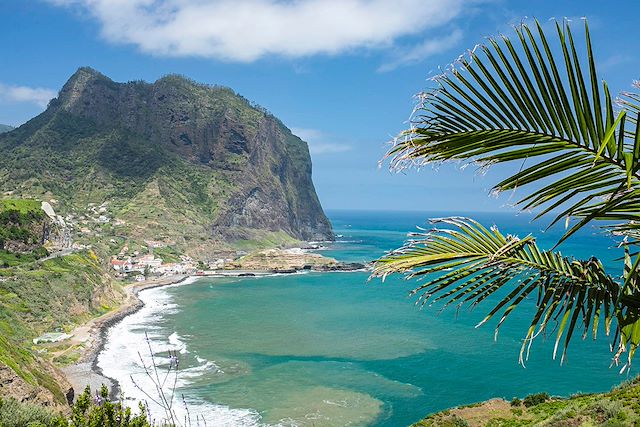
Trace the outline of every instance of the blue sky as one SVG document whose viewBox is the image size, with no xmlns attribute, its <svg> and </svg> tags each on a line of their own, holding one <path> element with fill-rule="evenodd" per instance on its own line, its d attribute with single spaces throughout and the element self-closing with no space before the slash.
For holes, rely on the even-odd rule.
<svg viewBox="0 0 640 427">
<path fill-rule="evenodd" d="M 601 77 L 605 78 L 614 92 L 630 89 L 631 80 L 640 78 L 640 55 L 636 54 L 640 31 L 636 18 L 640 15 L 640 1 L 617 1 L 614 8 L 599 0 L 580 1 L 430 0 L 4 0 L 0 3 L 2 54 L 0 73 L 0 123 L 19 125 L 42 111 L 47 102 L 79 66 L 91 66 L 117 81 L 142 80 L 153 81 L 165 74 L 180 73 L 201 82 L 228 86 L 249 99 L 267 108 L 310 144 L 314 166 L 314 182 L 325 209 L 365 209 L 451 211 L 494 211 L 510 207 L 513 196 L 489 197 L 490 186 L 511 169 L 507 166 L 482 175 L 471 167 L 461 171 L 458 164 L 398 174 L 377 166 L 393 136 L 404 129 L 413 107 L 413 95 L 429 86 L 428 77 L 488 36 L 510 32 L 510 25 L 532 17 L 548 23 L 549 18 L 569 17 L 577 28 L 585 15 L 589 20 Z"/>
</svg>

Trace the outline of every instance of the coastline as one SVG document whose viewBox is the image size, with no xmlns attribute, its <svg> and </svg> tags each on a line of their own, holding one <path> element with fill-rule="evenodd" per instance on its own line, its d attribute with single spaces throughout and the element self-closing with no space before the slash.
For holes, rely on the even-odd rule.
<svg viewBox="0 0 640 427">
<path fill-rule="evenodd" d="M 82 347 L 80 359 L 75 363 L 59 368 L 74 389 L 74 396 L 81 394 L 88 385 L 92 391 L 97 390 L 104 384 L 109 388 L 111 399 L 117 399 L 119 392 L 119 385 L 116 380 L 105 375 L 98 365 L 98 355 L 103 350 L 108 332 L 111 327 L 126 317 L 137 312 L 145 305 L 138 295 L 141 291 L 178 284 L 190 279 L 198 279 L 206 277 L 247 277 L 266 276 L 304 272 L 304 270 L 289 270 L 285 271 L 269 270 L 223 270 L 204 275 L 175 275 L 127 285 L 122 288 L 126 295 L 121 305 L 115 309 L 99 317 L 90 320 L 71 331 L 72 337 L 68 340 L 69 348 Z M 350 269 L 348 264 L 346 268 L 319 270 L 310 270 L 314 272 L 345 272 L 364 271 L 358 268 Z"/>
<path fill-rule="evenodd" d="M 176 275 L 128 285 L 123 288 L 126 296 L 123 302 L 118 308 L 75 328 L 72 332 L 72 337 L 69 342 L 70 346 L 84 346 L 79 362 L 60 368 L 67 380 L 72 386 L 76 396 L 83 392 L 87 385 L 93 390 L 97 390 L 104 384 L 109 387 L 111 397 L 116 399 L 119 389 L 117 381 L 105 375 L 97 364 L 97 358 L 104 346 L 107 333 L 109 328 L 124 318 L 140 310 L 145 305 L 138 296 L 141 291 L 180 283 L 194 276 Z"/>
<path fill-rule="evenodd" d="M 116 380 L 105 375 L 98 365 L 98 355 L 104 348 L 108 332 L 111 327 L 126 317 L 139 311 L 145 305 L 138 295 L 140 291 L 181 283 L 188 279 L 197 279 L 205 277 L 250 277 L 309 272 L 352 272 L 366 269 L 365 265 L 357 263 L 343 263 L 320 255 L 287 251 L 265 251 L 257 254 L 261 255 L 268 253 L 267 258 L 244 265 L 240 264 L 231 269 L 205 271 L 195 275 L 172 275 L 122 286 L 125 296 L 121 304 L 113 310 L 76 327 L 69 333 L 73 336 L 68 340 L 68 347 L 62 353 L 79 349 L 80 356 L 78 362 L 59 368 L 72 386 L 76 396 L 83 392 L 87 385 L 93 390 L 97 390 L 104 384 L 109 387 L 111 397 L 115 399 L 119 393 L 119 385 Z M 268 259 L 280 261 L 274 264 Z"/>
</svg>

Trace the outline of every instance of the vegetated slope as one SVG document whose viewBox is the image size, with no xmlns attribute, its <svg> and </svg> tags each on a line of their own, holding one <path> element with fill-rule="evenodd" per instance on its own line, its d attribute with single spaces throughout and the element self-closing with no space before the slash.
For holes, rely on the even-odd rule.
<svg viewBox="0 0 640 427">
<path fill-rule="evenodd" d="M 0 124 L 0 133 L 8 132 L 9 131 L 14 129 L 14 127 L 8 125 Z"/>
<path fill-rule="evenodd" d="M 85 251 L 62 257 L 50 259 L 43 262 L 36 261 L 9 268 L 0 268 L 0 394 L 13 396 L 22 400 L 31 400 L 46 404 L 64 404 L 70 387 L 53 366 L 50 354 L 56 350 L 56 344 L 34 345 L 31 341 L 42 333 L 56 331 L 67 331 L 73 326 L 107 311 L 117 304 L 121 296 L 93 252 Z"/>
<path fill-rule="evenodd" d="M 47 255 L 46 249 L 42 246 L 46 235 L 49 230 L 49 221 L 44 211 L 40 207 L 40 203 L 34 200 L 0 200 L 0 267 L 6 267 L 19 264 L 26 260 L 34 260 Z"/>
<path fill-rule="evenodd" d="M 549 397 L 545 392 L 528 396 L 523 399 L 514 399 L 510 402 L 499 399 L 494 399 L 484 402 L 451 409 L 434 414 L 413 425 L 413 427 L 454 427 L 507 426 L 511 427 L 524 426 L 632 426 L 640 424 L 640 376 L 616 387 L 611 392 L 592 394 L 579 394 L 566 399 Z"/>
<path fill-rule="evenodd" d="M 55 350 L 55 344 L 33 345 L 33 339 L 45 332 L 66 331 L 76 324 L 108 310 L 117 303 L 121 296 L 95 253 L 89 249 L 62 257 L 41 258 L 48 253 L 43 246 L 50 220 L 35 200 L 0 200 L 0 242 L 3 246 L 0 252 L 0 395 L 12 396 L 22 401 L 32 401 L 47 405 L 64 404 L 70 396 L 70 386 L 52 364 L 51 352 Z"/>
<path fill-rule="evenodd" d="M 278 119 L 226 88 L 205 86 L 178 76 L 167 76 L 151 84 L 143 82 L 116 83 L 91 68 L 80 68 L 69 80 L 43 113 L 13 131 L 0 135 L 0 190 L 44 200 L 55 199 L 59 204 L 55 209 L 64 215 L 83 209 L 90 203 L 109 202 L 109 213 L 122 227 L 113 233 L 134 238 L 173 241 L 180 247 L 210 246 L 211 241 L 228 242 L 239 240 L 324 240 L 332 237 L 331 227 L 319 203 L 311 178 L 311 161 L 306 143 L 291 133 Z"/>
</svg>

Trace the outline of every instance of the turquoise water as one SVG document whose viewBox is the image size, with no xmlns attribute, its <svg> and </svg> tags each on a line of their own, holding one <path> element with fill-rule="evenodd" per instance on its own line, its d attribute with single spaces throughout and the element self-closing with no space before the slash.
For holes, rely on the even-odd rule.
<svg viewBox="0 0 640 427">
<path fill-rule="evenodd" d="M 606 390 L 628 378 L 609 366 L 610 356 L 607 340 L 575 342 L 563 367 L 551 359 L 553 338 L 537 340 L 526 368 L 517 364 L 521 338 L 530 320 L 531 305 L 517 309 L 494 342 L 492 326 L 472 328 L 490 305 L 457 315 L 453 309 L 439 313 L 437 309 L 418 310 L 407 295 L 413 284 L 396 278 L 369 281 L 367 272 L 347 273 L 315 273 L 239 279 L 204 279 L 192 284 L 163 290 L 173 307 L 154 320 L 155 336 L 178 336 L 184 348 L 186 368 L 193 370 L 179 389 L 192 400 L 252 411 L 260 423 L 309 426 L 405 426 L 430 413 L 452 406 L 498 397 L 510 398 L 544 390 L 557 395 Z M 398 213 L 329 212 L 336 232 L 344 237 L 321 253 L 346 261 L 368 261 L 401 244 L 407 234 L 434 214 Z M 503 231 L 523 235 L 533 232 L 541 245 L 552 246 L 562 229 L 539 234 L 545 223 L 530 223 L 528 217 L 499 214 L 473 215 L 487 225 L 498 224 Z M 616 252 L 603 250 L 615 244 L 591 228 L 560 248 L 564 253 L 583 258 L 600 254 L 614 273 Z M 210 361 L 209 369 L 197 369 Z"/>
</svg>

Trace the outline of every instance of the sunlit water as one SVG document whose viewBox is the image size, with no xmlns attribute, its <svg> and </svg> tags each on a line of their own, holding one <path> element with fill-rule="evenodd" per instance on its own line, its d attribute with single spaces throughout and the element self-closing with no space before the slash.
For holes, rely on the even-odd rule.
<svg viewBox="0 0 640 427">
<path fill-rule="evenodd" d="M 575 341 L 563 366 L 551 358 L 554 336 L 536 342 L 526 369 L 517 364 L 521 340 L 531 317 L 531 305 L 517 309 L 494 342 L 492 325 L 472 328 L 491 305 L 479 306 L 474 312 L 449 310 L 441 313 L 434 307 L 420 311 L 406 295 L 414 283 L 392 278 L 383 283 L 378 280 L 369 281 L 367 272 L 347 273 L 313 273 L 254 278 L 201 279 L 185 285 L 145 291 L 141 295 L 147 306 L 111 329 L 107 346 L 98 360 L 106 375 L 117 378 L 127 396 L 141 399 L 145 397 L 132 383 L 131 377 L 146 391 L 154 389 L 140 366 L 139 352 L 146 355 L 144 333 L 148 333 L 161 364 L 166 348 L 180 349 L 181 367 L 176 393 L 184 395 L 191 416 L 204 415 L 209 426 L 281 425 L 290 426 L 399 426 L 413 423 L 430 412 L 494 397 L 510 398 L 544 390 L 557 395 L 607 390 L 628 377 L 609 367 L 611 358 L 607 339 Z M 430 214 L 331 212 L 330 216 L 340 240 L 322 253 L 346 261 L 368 261 L 401 244 L 408 232 L 423 224 Z M 583 258 L 600 254 L 613 275 L 619 273 L 612 241 L 590 228 L 560 248 L 565 254 Z M 542 233 L 543 223 L 529 223 L 529 218 L 495 214 L 474 215 L 486 225 L 498 224 L 504 232 L 538 235 L 540 245 L 551 247 L 563 230 Z M 185 413 L 181 397 L 177 405 L 181 418 Z"/>
</svg>

